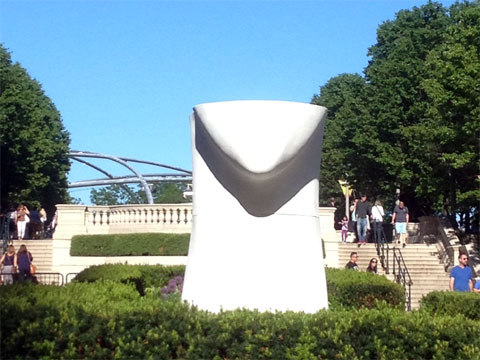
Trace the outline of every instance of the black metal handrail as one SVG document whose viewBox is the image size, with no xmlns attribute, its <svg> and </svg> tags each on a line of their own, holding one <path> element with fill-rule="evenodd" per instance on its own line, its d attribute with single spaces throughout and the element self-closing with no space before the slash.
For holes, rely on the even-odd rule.
<svg viewBox="0 0 480 360">
<path fill-rule="evenodd" d="M 383 226 L 382 225 L 381 232 L 381 239 L 378 238 L 376 233 L 374 234 L 375 240 L 375 244 L 376 248 L 378 257 L 379 255 L 381 266 L 382 264 L 383 269 L 385 269 L 386 274 L 390 274 L 389 257 L 390 248 L 387 241 L 386 236 L 384 232 Z"/>
<path fill-rule="evenodd" d="M 63 286 L 64 284 L 64 278 L 63 274 L 54 272 L 36 272 L 36 273 L 32 275 L 31 281 L 32 281 L 38 284 L 46 285 L 50 285 Z M 18 273 L 2 273 L 0 270 L 0 275 L 10 275 L 14 276 L 14 282 L 18 282 L 18 279 L 15 279 L 18 277 Z"/>
<path fill-rule="evenodd" d="M 10 239 L 10 218 L 6 215 L 1 218 L 1 247 L 4 253 L 7 249 L 8 243 Z"/>
<path fill-rule="evenodd" d="M 406 307 L 408 311 L 411 311 L 411 287 L 413 284 L 402 254 L 400 249 L 395 247 L 391 248 L 388 243 L 384 230 L 382 225 L 381 232 L 381 239 L 379 239 L 376 233 L 374 234 L 375 238 L 375 244 L 379 258 L 383 268 L 385 269 L 386 274 L 390 274 L 390 263 L 389 258 L 390 250 L 393 250 L 393 273 L 395 281 L 400 284 L 405 288 L 406 296 Z"/>
<path fill-rule="evenodd" d="M 406 300 L 407 302 L 406 306 L 408 311 L 411 311 L 411 287 L 413 284 L 402 254 L 399 248 L 393 247 L 393 272 L 395 279 L 396 283 L 402 284 L 406 291 Z"/>
</svg>

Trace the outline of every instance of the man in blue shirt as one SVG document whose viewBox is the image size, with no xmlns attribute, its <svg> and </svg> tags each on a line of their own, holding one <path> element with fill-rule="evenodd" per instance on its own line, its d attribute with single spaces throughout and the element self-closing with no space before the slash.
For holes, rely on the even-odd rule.
<svg viewBox="0 0 480 360">
<path fill-rule="evenodd" d="M 450 282 L 449 286 L 451 291 L 472 292 L 473 290 L 473 280 L 472 282 L 473 275 L 472 271 L 468 265 L 468 256 L 461 253 L 458 258 L 459 260 L 459 265 L 455 266 L 452 270 L 450 276 Z"/>
</svg>

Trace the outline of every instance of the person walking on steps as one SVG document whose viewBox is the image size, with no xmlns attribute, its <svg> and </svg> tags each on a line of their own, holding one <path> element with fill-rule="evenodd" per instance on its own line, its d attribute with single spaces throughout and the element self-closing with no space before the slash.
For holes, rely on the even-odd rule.
<svg viewBox="0 0 480 360">
<path fill-rule="evenodd" d="M 9 245 L 6 252 L 2 256 L 0 260 L 0 265 L 3 265 L 2 273 L 3 275 L 3 283 L 6 285 L 13 284 L 13 275 L 16 271 L 17 260 L 16 258 L 15 249 L 13 245 Z"/>
<path fill-rule="evenodd" d="M 17 234 L 18 240 L 22 240 L 25 236 L 25 232 L 27 223 L 30 221 L 29 216 L 30 213 L 28 209 L 25 205 L 21 204 L 17 207 L 17 210 L 15 214 L 15 223 L 17 227 Z"/>
<path fill-rule="evenodd" d="M 366 244 L 366 240 L 367 230 L 369 223 L 369 218 L 371 214 L 371 205 L 367 200 L 367 196 L 364 194 L 362 194 L 361 199 L 357 204 L 356 208 L 357 224 L 358 237 L 359 241 L 359 245 Z"/>
<path fill-rule="evenodd" d="M 450 273 L 450 291 L 458 291 L 473 292 L 473 275 L 472 270 L 468 265 L 468 255 L 460 253 L 460 255 L 458 258 L 458 265 L 454 267 Z"/>
<path fill-rule="evenodd" d="M 403 248 L 406 246 L 407 236 L 407 225 L 409 221 L 409 212 L 407 207 L 405 206 L 403 201 L 400 201 L 399 205 L 395 206 L 392 218 L 392 222 L 395 226 L 396 240 L 397 244 L 402 244 Z"/>
<path fill-rule="evenodd" d="M 469 292 L 473 292 L 473 274 L 471 269 L 468 265 L 468 258 L 467 254 L 461 253 L 458 258 L 460 264 L 453 268 L 450 274 L 450 281 L 449 285 L 450 291 Z"/>
<path fill-rule="evenodd" d="M 19 275 L 19 282 L 23 282 L 27 280 L 31 281 L 33 280 L 31 272 L 31 266 L 33 259 L 32 255 L 27 249 L 26 245 L 21 245 L 17 254 L 17 263 Z"/>
<path fill-rule="evenodd" d="M 384 239 L 383 240 L 382 234 L 383 224 L 384 210 L 379 200 L 375 201 L 374 205 L 371 210 L 372 228 L 373 228 L 375 243 L 376 243 L 380 245 L 382 244 Z"/>
<path fill-rule="evenodd" d="M 347 242 L 348 232 L 348 224 L 349 222 L 346 216 L 344 216 L 342 221 L 340 222 L 341 226 L 341 230 L 342 242 L 345 243 Z"/>
</svg>

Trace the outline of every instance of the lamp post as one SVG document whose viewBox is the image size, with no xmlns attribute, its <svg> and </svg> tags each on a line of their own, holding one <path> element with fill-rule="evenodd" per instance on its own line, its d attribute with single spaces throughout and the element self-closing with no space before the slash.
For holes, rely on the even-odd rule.
<svg viewBox="0 0 480 360">
<path fill-rule="evenodd" d="M 396 200 L 395 204 L 398 206 L 400 202 L 400 188 L 396 188 Z"/>
<path fill-rule="evenodd" d="M 338 180 L 339 183 L 341 187 L 342 191 L 345 196 L 345 213 L 348 220 L 350 219 L 349 212 L 349 199 L 350 191 L 349 184 L 344 180 Z"/>
</svg>

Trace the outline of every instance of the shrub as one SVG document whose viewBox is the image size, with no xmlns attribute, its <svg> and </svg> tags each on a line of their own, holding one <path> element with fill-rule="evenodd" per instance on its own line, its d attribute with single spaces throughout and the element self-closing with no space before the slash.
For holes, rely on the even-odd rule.
<svg viewBox="0 0 480 360">
<path fill-rule="evenodd" d="M 420 302 L 420 310 L 426 311 L 433 315 L 448 315 L 453 316 L 460 314 L 470 319 L 480 321 L 480 294 L 475 293 L 463 292 L 434 291 L 423 297 Z"/>
<path fill-rule="evenodd" d="M 70 252 L 70 256 L 140 256 L 144 255 L 155 256 L 184 256 L 188 254 L 190 234 L 145 233 L 138 234 L 119 234 L 97 235 L 77 235 L 72 238 Z"/>
<path fill-rule="evenodd" d="M 376 275 L 372 273 L 360 272 L 347 269 L 336 269 L 326 268 L 326 274 L 329 303 L 332 308 L 343 307 L 351 307 L 358 308 L 362 307 L 371 308 L 375 307 L 377 303 L 383 301 L 393 307 L 400 309 L 404 309 L 405 303 L 405 295 L 404 288 L 400 285 L 390 281 L 383 276 Z"/>
<path fill-rule="evenodd" d="M 329 302 L 331 308 L 350 307 L 358 308 L 363 307 L 372 308 L 376 306 L 378 302 L 385 302 L 388 306 L 404 309 L 404 292 L 403 287 L 390 281 L 383 276 L 343 269 L 326 269 L 326 274 Z M 88 267 L 76 276 L 75 280 L 81 282 L 92 282 L 102 280 L 109 280 L 124 283 L 133 283 L 141 295 L 145 294 L 145 288 L 159 288 L 167 286 L 169 281 L 178 276 L 184 276 L 185 266 L 139 265 L 111 264 Z"/>
<path fill-rule="evenodd" d="M 140 265 L 107 264 L 88 267 L 77 275 L 74 280 L 76 282 L 92 282 L 108 280 L 125 284 L 134 284 L 139 293 L 143 296 L 146 288 L 155 287 L 162 287 L 168 284 L 168 281 L 176 276 L 183 275 L 185 271 L 185 266 Z"/>
<path fill-rule="evenodd" d="M 332 311 L 320 311 L 314 314 L 288 312 L 276 313 L 241 310 L 222 312 L 215 314 L 202 311 L 177 301 L 162 300 L 151 297 L 140 297 L 132 286 L 112 281 L 91 283 L 73 283 L 63 287 L 24 285 L 2 286 L 0 290 L 2 300 L 0 329 L 2 334 L 0 355 L 2 359 L 76 358 L 103 359 L 125 358 L 136 359 L 152 358 L 163 359 L 356 359 L 478 359 L 480 348 L 480 323 L 460 316 L 432 316 L 426 312 L 407 313 L 387 307 L 380 309 L 355 309 Z"/>
</svg>

